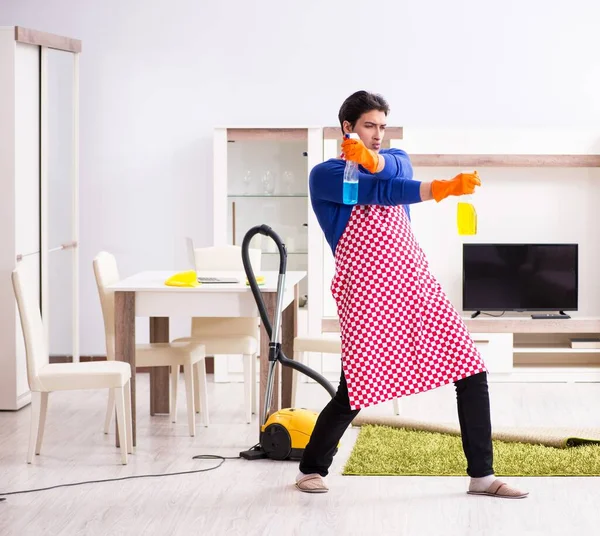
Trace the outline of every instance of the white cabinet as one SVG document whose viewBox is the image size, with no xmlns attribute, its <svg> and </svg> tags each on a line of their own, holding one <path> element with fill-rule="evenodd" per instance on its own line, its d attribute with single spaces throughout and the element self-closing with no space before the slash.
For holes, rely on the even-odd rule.
<svg viewBox="0 0 600 536">
<path fill-rule="evenodd" d="M 0 321 L 2 328 L 0 343 L 0 410 L 16 410 L 30 402 L 23 339 L 9 273 L 19 264 L 27 280 L 33 282 L 35 294 L 40 297 L 40 305 L 45 324 L 50 355 L 78 359 L 78 231 L 77 188 L 78 166 L 78 65 L 81 43 L 76 40 L 17 27 L 0 27 L 0 189 L 0 212 L 3 216 L 3 224 L 0 230 Z"/>
<path fill-rule="evenodd" d="M 214 221 L 213 245 L 235 244 L 241 246 L 244 235 L 251 227 L 261 224 L 269 225 L 282 239 L 287 249 L 287 269 L 306 271 L 308 275 L 300 284 L 300 317 L 318 326 L 320 322 L 322 265 L 313 259 L 313 251 L 321 245 L 320 237 L 313 232 L 318 225 L 310 204 L 308 182 L 310 170 L 323 159 L 322 127 L 235 127 L 231 126 L 214 129 L 214 178 L 213 191 Z M 261 270 L 277 270 L 279 266 L 279 254 L 272 239 L 258 235 L 250 246 L 262 249 Z M 227 381 L 241 378 L 241 357 L 228 357 L 228 365 L 224 366 L 223 359 L 215 360 L 215 381 Z"/>
<path fill-rule="evenodd" d="M 472 337 L 476 347 L 479 351 L 490 374 L 501 373 L 507 374 L 512 372 L 513 364 L 513 333 L 473 333 Z"/>
<path fill-rule="evenodd" d="M 466 318 L 465 322 L 490 372 L 490 381 L 505 382 L 558 382 L 571 381 L 594 382 L 600 381 L 600 349 L 588 348 L 571 348 L 571 339 L 585 337 L 597 337 L 600 332 L 600 317 L 574 317 L 570 319 L 552 319 L 544 320 L 525 317 L 513 317 L 485 318 L 479 317 L 474 319 Z"/>
</svg>

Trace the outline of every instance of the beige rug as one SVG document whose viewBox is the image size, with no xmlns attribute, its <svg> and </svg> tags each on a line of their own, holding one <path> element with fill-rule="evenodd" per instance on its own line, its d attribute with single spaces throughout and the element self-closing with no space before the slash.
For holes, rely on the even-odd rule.
<svg viewBox="0 0 600 536">
<path fill-rule="evenodd" d="M 493 428 L 492 439 L 508 442 L 517 442 L 561 448 L 570 447 L 586 444 L 600 444 L 600 428 L 532 427 L 523 428 L 515 427 L 504 427 L 498 426 Z M 438 423 L 416 420 L 399 416 L 388 417 L 364 416 L 359 414 L 352 423 L 353 426 L 360 426 L 369 424 L 386 426 L 411 430 L 417 430 L 450 434 L 455 435 L 460 435 L 460 429 L 458 423 Z"/>
</svg>

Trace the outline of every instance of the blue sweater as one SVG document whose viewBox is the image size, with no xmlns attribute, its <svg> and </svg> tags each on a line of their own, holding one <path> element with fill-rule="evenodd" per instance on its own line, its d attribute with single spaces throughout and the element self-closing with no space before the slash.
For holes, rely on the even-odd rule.
<svg viewBox="0 0 600 536">
<path fill-rule="evenodd" d="M 404 151 L 397 149 L 387 149 L 379 151 L 385 158 L 385 167 L 380 173 L 372 174 L 359 166 L 358 205 L 381 205 L 385 206 L 406 205 L 421 202 L 419 181 L 412 180 L 413 172 L 409 157 Z M 331 159 L 315 166 L 310 173 L 309 184 L 312 207 L 319 223 L 334 254 L 338 242 L 350 218 L 353 206 L 343 204 L 343 180 L 345 161 L 340 159 Z M 410 217 L 409 208 L 405 206 L 407 213 Z"/>
</svg>

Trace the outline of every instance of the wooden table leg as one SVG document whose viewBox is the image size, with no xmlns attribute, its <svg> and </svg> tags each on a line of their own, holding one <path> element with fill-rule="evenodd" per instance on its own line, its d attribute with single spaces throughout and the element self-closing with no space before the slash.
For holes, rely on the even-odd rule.
<svg viewBox="0 0 600 536">
<path fill-rule="evenodd" d="M 270 339 L 261 322 L 260 339 L 260 375 L 259 398 L 259 430 L 264 422 L 264 409 L 266 394 L 269 365 L 268 357 L 269 353 L 269 345 Z M 269 320 L 272 324 L 276 305 L 276 292 L 265 292 L 262 295 Z M 279 409 L 279 390 L 280 386 L 279 377 L 279 366 L 275 368 L 274 389 L 271 405 L 269 412 L 271 414 Z"/>
<path fill-rule="evenodd" d="M 125 291 L 115 291 L 115 359 L 130 363 L 131 369 L 131 396 L 132 436 L 133 446 L 136 446 L 136 374 L 135 351 L 135 292 Z M 118 426 L 115 418 L 116 442 L 116 447 L 120 446 L 119 441 Z"/>
<path fill-rule="evenodd" d="M 150 367 L 150 415 L 163 414 L 168 414 L 170 410 L 169 370 L 169 369 L 169 367 Z M 169 342 L 169 317 L 150 317 L 150 343 Z"/>
<path fill-rule="evenodd" d="M 283 312 L 282 317 L 282 351 L 286 357 L 293 360 L 293 345 L 294 339 L 297 335 L 297 318 L 299 290 L 299 286 L 295 284 L 294 291 L 294 299 Z M 282 372 L 282 408 L 290 408 L 292 404 L 292 382 L 293 370 L 289 367 L 283 367 Z"/>
</svg>

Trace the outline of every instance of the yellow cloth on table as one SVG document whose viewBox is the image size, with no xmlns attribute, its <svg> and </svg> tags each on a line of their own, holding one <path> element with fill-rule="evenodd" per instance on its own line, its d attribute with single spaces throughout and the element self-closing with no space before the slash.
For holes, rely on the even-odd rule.
<svg viewBox="0 0 600 536">
<path fill-rule="evenodd" d="M 263 285 L 265 282 L 265 277 L 263 276 L 256 276 L 255 278 L 258 285 Z M 246 278 L 246 284 L 248 287 L 250 283 L 249 282 L 248 278 Z"/>
<path fill-rule="evenodd" d="M 193 270 L 181 272 L 175 274 L 169 278 L 165 281 L 165 285 L 169 286 L 182 287 L 196 287 L 200 284 L 197 279 L 197 273 Z"/>
</svg>

